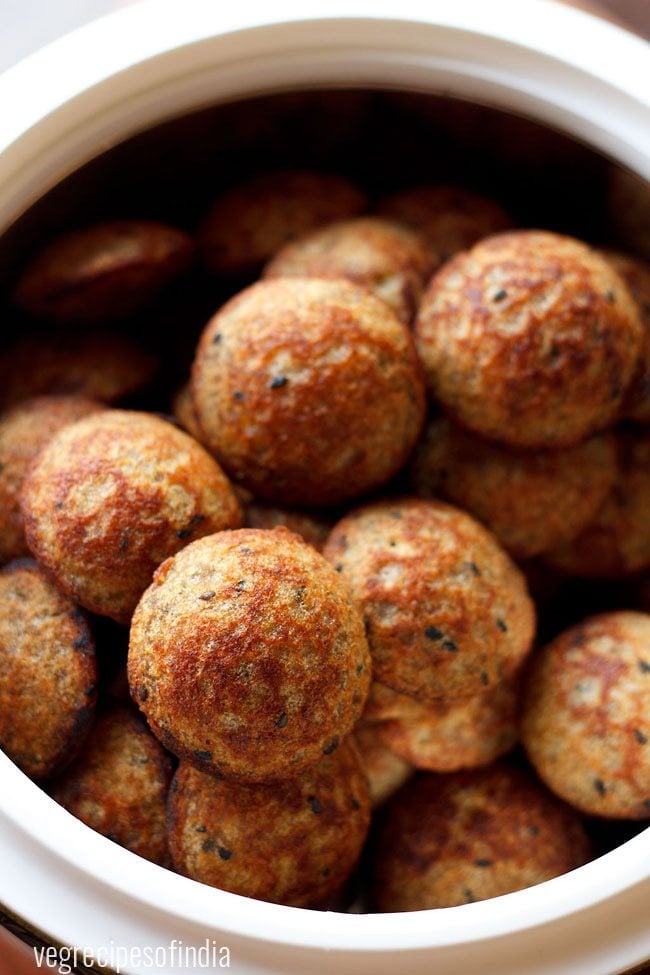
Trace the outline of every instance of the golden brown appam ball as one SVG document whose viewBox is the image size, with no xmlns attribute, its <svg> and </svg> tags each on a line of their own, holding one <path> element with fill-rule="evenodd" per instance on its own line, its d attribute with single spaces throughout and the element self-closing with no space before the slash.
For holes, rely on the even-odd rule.
<svg viewBox="0 0 650 975">
<path fill-rule="evenodd" d="M 591 617 L 557 637 L 532 659 L 527 678 L 521 733 L 528 756 L 542 779 L 556 794 L 587 814 L 612 818 L 637 819 L 650 818 L 650 615 L 625 610 Z"/>
<path fill-rule="evenodd" d="M 627 390 L 623 404 L 622 413 L 625 418 L 641 423 L 650 423 L 650 267 L 648 263 L 616 251 L 607 250 L 602 252 L 604 256 L 626 283 L 638 307 L 644 332 L 639 363 L 632 381 Z"/>
<path fill-rule="evenodd" d="M 510 229 L 513 223 L 501 206 L 495 201 L 460 186 L 446 185 L 424 185 L 403 190 L 381 201 L 375 210 L 383 216 L 411 227 L 424 237 L 436 264 L 441 263 L 460 251 L 467 250 L 484 237 Z"/>
<path fill-rule="evenodd" d="M 138 601 L 158 565 L 192 539 L 241 524 L 242 512 L 226 477 L 217 464 L 197 442 L 171 424 L 151 414 L 117 410 L 104 410 L 63 428 L 39 454 L 23 485 L 22 510 L 28 547 L 55 578 L 60 587 L 89 610 L 127 624 Z"/>
<path fill-rule="evenodd" d="M 253 285 L 228 302 L 207 325 L 199 344 L 191 376 L 194 405 L 203 441 L 235 479 L 259 497 L 285 506 L 316 507 L 335 504 L 365 493 L 388 480 L 403 465 L 418 436 L 424 415 L 424 390 L 412 338 L 385 303 L 347 280 L 293 279 L 267 280 Z"/>
<path fill-rule="evenodd" d="M 354 745 L 345 742 L 339 750 L 298 775 L 272 785 L 247 785 L 221 780 L 182 762 L 175 776 L 169 796 L 169 845 L 176 869 L 183 874 L 208 885 L 253 898 L 291 906 L 319 907 L 339 891 L 355 866 L 367 834 L 370 818 L 370 807 L 367 780 Z"/>
<path fill-rule="evenodd" d="M 596 435 L 575 446 L 554 450 L 515 450 L 480 438 L 441 416 L 430 421 L 414 459 L 411 475 L 416 494 L 421 497 L 443 497 L 469 512 L 493 532 L 502 545 L 517 559 L 531 558 L 574 538 L 595 516 L 613 485 L 617 474 L 616 440 L 610 433 Z"/>
<path fill-rule="evenodd" d="M 365 209 L 367 202 L 365 195 L 349 181 L 333 174 L 295 170 L 280 170 L 258 175 L 230 189 L 216 200 L 205 219 L 199 233 L 199 242 L 204 261 L 211 270 L 224 275 L 252 275 L 283 246 L 297 236 L 325 224 L 355 216 Z"/>
<path fill-rule="evenodd" d="M 122 705 L 112 704 L 96 719 L 80 757 L 53 786 L 51 796 L 72 814 L 93 829 L 140 856 L 164 866 L 170 865 L 166 829 L 166 801 L 172 774 L 171 760 L 138 716 Z"/>
<path fill-rule="evenodd" d="M 550 567 L 567 575 L 588 578 L 621 578 L 650 566 L 650 432 L 623 430 L 617 434 L 618 458 L 618 469 L 615 483 L 592 521 L 572 540 L 546 554 L 543 559 Z"/>
<path fill-rule="evenodd" d="M 347 584 L 364 617 L 375 678 L 397 692 L 407 694 L 423 704 L 455 701 L 473 696 L 513 675 L 527 654 L 534 634 L 534 611 L 522 575 L 491 534 L 467 514 L 442 502 L 412 499 L 398 499 L 368 504 L 350 513 L 335 526 L 323 552 Z"/>
<path fill-rule="evenodd" d="M 265 529 L 270 529 L 283 526 L 298 535 L 319 551 L 322 551 L 334 523 L 332 518 L 322 514 L 302 512 L 298 510 L 281 508 L 266 503 L 253 500 L 245 506 L 244 510 L 246 527 Z"/>
<path fill-rule="evenodd" d="M 85 616 L 72 601 L 58 591 L 44 571 L 33 560 L 16 560 L 0 570 L 0 747 L 29 777 L 42 778 L 55 774 L 73 759 L 83 743 L 94 711 L 96 696 L 97 670 L 94 644 Z"/>
<path fill-rule="evenodd" d="M 386 746 L 415 768 L 438 772 L 449 772 L 486 765 L 503 756 L 514 747 L 518 739 L 518 680 L 512 679 L 501 682 L 470 698 L 448 704 L 422 704 L 407 695 L 399 694 L 374 681 L 371 696 L 378 695 L 385 701 L 383 708 L 386 717 L 377 723 L 377 732 Z"/>
<path fill-rule="evenodd" d="M 413 773 L 413 766 L 389 749 L 382 739 L 379 723 L 361 720 L 355 728 L 352 737 L 359 754 L 369 785 L 371 807 L 375 809 L 381 805 L 403 785 Z"/>
<path fill-rule="evenodd" d="M 434 261 L 424 239 L 416 232 L 395 222 L 375 217 L 364 217 L 353 220 L 337 222 L 316 230 L 285 245 L 274 257 L 264 270 L 264 278 L 303 277 L 330 278 L 344 278 L 364 287 L 389 304 L 400 320 L 408 326 L 412 323 L 426 285 L 438 262 Z"/>
<path fill-rule="evenodd" d="M 584 864 L 590 857 L 589 841 L 575 812 L 557 800 L 524 771 L 497 764 L 486 768 L 443 775 L 423 774 L 411 781 L 388 803 L 376 837 L 372 895 L 379 912 L 413 911 L 461 905 L 520 890 L 553 878 Z"/>
<path fill-rule="evenodd" d="M 481 241 L 471 251 L 457 255 L 434 276 L 421 306 L 416 325 L 416 341 L 430 390 L 454 419 L 485 437 L 520 447 L 558 447 L 571 445 L 614 423 L 619 414 L 623 397 L 637 366 L 643 335 L 638 309 L 623 280 L 600 255 L 573 238 L 542 231 L 523 231 L 499 234 Z"/>
<path fill-rule="evenodd" d="M 16 283 L 14 297 L 15 303 L 35 317 L 62 324 L 115 320 L 141 309 L 154 299 L 163 288 L 189 268 L 195 248 L 190 237 L 182 231 L 159 222 L 133 219 L 107 221 L 65 234 L 48 245 L 28 264 Z"/>
<path fill-rule="evenodd" d="M 205 771 L 249 783 L 285 779 L 336 750 L 361 714 L 370 681 L 370 657 L 361 619 L 343 583 L 319 553 L 285 528 L 270 530 L 247 529 L 219 533 L 194 542 L 160 567 L 136 610 L 131 629 L 128 669 L 131 691 L 155 734 L 170 751 Z"/>
<path fill-rule="evenodd" d="M 152 378 L 157 368 L 157 359 L 151 352 L 146 352 L 125 336 L 98 330 L 90 332 L 64 330 L 46 334 L 34 334 L 18 340 L 0 355 L 0 407 L 5 408 L 22 400 L 40 395 L 71 395 L 82 396 L 108 403 L 113 403 L 146 386 Z"/>
<path fill-rule="evenodd" d="M 0 562 L 6 562 L 12 559 L 30 554 L 24 537 L 23 522 L 20 510 L 20 492 L 30 464 L 41 448 L 46 445 L 53 435 L 68 424 L 103 408 L 100 404 L 83 397 L 49 397 L 45 396 L 24 401 L 0 415 Z"/>
</svg>

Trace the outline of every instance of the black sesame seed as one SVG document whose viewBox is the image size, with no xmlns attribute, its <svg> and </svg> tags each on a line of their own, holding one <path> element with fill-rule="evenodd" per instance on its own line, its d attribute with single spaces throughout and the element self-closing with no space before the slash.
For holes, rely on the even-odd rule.
<svg viewBox="0 0 650 975">
<path fill-rule="evenodd" d="M 463 889 L 463 894 L 465 898 L 465 903 L 472 903 L 476 902 L 476 898 L 473 892 L 468 888 Z"/>
<path fill-rule="evenodd" d="M 639 729 L 635 729 L 634 734 L 637 741 L 643 745 L 648 743 L 648 737 Z"/>
<path fill-rule="evenodd" d="M 607 791 L 605 784 L 600 778 L 595 778 L 593 782 L 594 787 L 600 796 L 604 795 Z"/>
<path fill-rule="evenodd" d="M 207 830 L 205 825 L 201 825 L 196 827 L 195 826 L 195 831 L 199 833 L 205 833 Z"/>
<path fill-rule="evenodd" d="M 480 676 L 481 684 L 484 686 L 489 686 L 490 682 L 490 680 L 489 676 L 486 671 L 482 671 Z"/>
<path fill-rule="evenodd" d="M 437 628 L 433 626 L 425 627 L 424 634 L 427 638 L 436 641 L 442 639 L 444 635 L 442 631 Z"/>
<path fill-rule="evenodd" d="M 540 828 L 536 825 L 532 825 L 529 827 L 529 831 L 532 836 L 536 837 L 538 836 L 540 832 Z"/>
<path fill-rule="evenodd" d="M 642 673 L 650 673 L 650 663 L 644 660 L 638 660 L 638 666 Z"/>
<path fill-rule="evenodd" d="M 205 591 L 199 595 L 199 599 L 204 601 L 208 601 L 214 598 L 217 592 L 210 590 L 212 591 Z"/>
<path fill-rule="evenodd" d="M 315 796 L 309 796 L 307 800 L 312 810 L 316 814 L 320 814 L 322 811 L 322 806 L 319 801 Z"/>
<path fill-rule="evenodd" d="M 202 761 L 212 761 L 212 752 L 205 750 L 195 750 L 193 754 L 197 760 Z"/>
<path fill-rule="evenodd" d="M 193 532 L 195 528 L 205 520 L 206 516 L 202 513 L 194 514 L 186 527 L 176 532 L 177 537 L 182 540 L 190 536 Z"/>
<path fill-rule="evenodd" d="M 605 293 L 606 300 L 610 303 L 614 303 L 616 297 L 614 291 L 610 290 L 607 290 L 606 295 Z"/>
<path fill-rule="evenodd" d="M 282 712 L 278 718 L 277 718 L 275 723 L 277 727 L 281 729 L 287 726 L 288 721 L 288 717 L 286 713 Z"/>
<path fill-rule="evenodd" d="M 64 506 L 64 502 L 60 501 L 56 501 L 54 504 L 54 508 L 58 510 L 62 509 Z"/>
<path fill-rule="evenodd" d="M 340 742 L 338 738 L 334 738 L 323 750 L 323 755 L 329 755 L 333 753 L 338 747 Z"/>
<path fill-rule="evenodd" d="M 356 672 L 357 676 L 359 676 L 364 673 L 364 668 L 363 664 L 359 664 L 358 666 L 357 664 Z"/>
<path fill-rule="evenodd" d="M 276 389 L 284 387 L 288 383 L 288 379 L 285 375 L 280 375 L 273 378 L 269 384 L 269 389 Z"/>
<path fill-rule="evenodd" d="M 441 646 L 443 649 L 451 653 L 455 653 L 458 652 L 458 647 L 456 643 L 451 640 L 447 639 L 442 642 Z"/>
<path fill-rule="evenodd" d="M 212 341 L 214 343 L 213 344 L 217 345 L 221 343 L 222 339 L 222 334 L 220 333 L 216 333 Z"/>
<path fill-rule="evenodd" d="M 246 587 L 246 583 L 244 579 L 239 579 L 235 585 L 235 589 L 240 592 L 244 590 Z"/>
<path fill-rule="evenodd" d="M 129 548 L 130 540 L 126 535 L 120 541 L 118 548 L 119 548 L 119 551 L 124 552 Z"/>
<path fill-rule="evenodd" d="M 240 547 L 239 551 L 244 554 L 252 554 L 252 549 L 247 546 L 240 546 Z"/>
<path fill-rule="evenodd" d="M 226 860 L 230 859 L 232 855 L 232 851 L 222 846 L 218 846 L 217 849 L 219 856 L 222 860 Z"/>
<path fill-rule="evenodd" d="M 482 868 L 486 868 L 491 866 L 493 862 L 491 859 L 483 858 L 479 858 L 474 861 L 475 866 Z"/>
<path fill-rule="evenodd" d="M 350 804 L 353 810 L 358 810 L 362 807 L 358 801 L 355 797 L 351 797 L 350 800 Z"/>
<path fill-rule="evenodd" d="M 136 691 L 138 699 L 143 702 L 147 701 L 149 694 L 148 690 L 144 685 L 139 685 Z"/>
<path fill-rule="evenodd" d="M 475 562 L 471 561 L 463 563 L 463 567 L 467 568 L 477 577 L 481 575 L 480 569 Z"/>
<path fill-rule="evenodd" d="M 496 624 L 499 629 L 503 632 L 507 632 L 508 631 L 508 627 L 504 620 L 500 618 L 496 618 Z"/>
<path fill-rule="evenodd" d="M 244 400 L 245 398 L 245 393 L 242 391 L 237 391 L 233 392 L 233 399 L 240 402 Z"/>
<path fill-rule="evenodd" d="M 328 877 L 331 873 L 331 868 L 327 867 L 324 867 L 321 873 L 323 877 Z"/>
<path fill-rule="evenodd" d="M 203 852 L 212 852 L 216 848 L 216 844 L 214 840 L 210 838 L 203 840 L 201 845 Z"/>
<path fill-rule="evenodd" d="M 340 563 L 338 563 L 335 567 L 335 571 L 339 573 L 341 573 L 343 570 L 343 565 Z"/>
<path fill-rule="evenodd" d="M 508 293 L 505 289 L 501 289 L 495 293 L 493 297 L 493 301 L 498 302 L 502 301 L 506 298 Z"/>
</svg>

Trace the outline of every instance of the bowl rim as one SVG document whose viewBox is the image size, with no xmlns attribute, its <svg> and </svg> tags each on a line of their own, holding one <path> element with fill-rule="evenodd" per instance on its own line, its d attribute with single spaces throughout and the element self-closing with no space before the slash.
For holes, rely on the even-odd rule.
<svg viewBox="0 0 650 975">
<path fill-rule="evenodd" d="M 650 178 L 650 93 L 644 83 L 649 46 L 638 37 L 584 13 L 546 0 L 531 0 L 528 19 L 513 19 L 511 0 L 493 0 L 489 5 L 463 0 L 352 0 L 315 0 L 307 11 L 295 0 L 276 0 L 272 14 L 245 0 L 229 11 L 195 0 L 146 0 L 72 32 L 0 76 L 0 103 L 12 106 L 0 119 L 0 231 L 55 182 L 112 144 L 141 129 L 143 112 L 151 125 L 186 110 L 197 90 L 190 85 L 155 118 L 151 107 L 174 80 L 187 77 L 187 58 L 194 60 L 192 74 L 211 79 L 231 71 L 220 93 L 231 102 L 238 85 L 242 98 L 254 94 L 252 64 L 299 77 L 312 63 L 322 78 L 350 80 L 350 65 L 366 88 L 381 69 L 395 83 L 432 89 L 444 82 L 452 86 L 478 65 L 464 93 L 483 91 L 488 102 L 505 104 L 506 95 L 522 109 L 585 137 L 600 132 L 598 145 L 642 175 Z M 217 925 L 232 933 L 285 945 L 359 951 L 429 948 L 482 941 L 540 927 L 643 886 L 650 894 L 650 829 L 590 864 L 536 887 L 473 905 L 410 914 L 361 916 L 288 909 L 212 889 L 143 861 L 92 831 L 61 808 L 0 754 L 0 849 L 18 835 L 60 863 L 86 888 L 120 893 L 124 906 L 153 905 L 164 914 L 211 927 Z M 139 104 L 123 100 L 136 90 L 145 96 Z M 104 128 L 95 124 L 104 112 L 109 119 Z M 650 934 L 639 960 L 650 954 Z M 59 147 L 53 161 L 43 155 Z M 1 895 L 11 907 L 11 891 Z M 579 29 L 581 46 L 571 39 Z"/>
</svg>

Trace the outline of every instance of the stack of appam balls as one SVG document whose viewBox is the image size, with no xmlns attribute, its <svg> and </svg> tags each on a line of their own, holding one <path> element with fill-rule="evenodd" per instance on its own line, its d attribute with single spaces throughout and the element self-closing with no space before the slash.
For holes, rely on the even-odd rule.
<svg viewBox="0 0 650 975">
<path fill-rule="evenodd" d="M 363 908 L 388 912 L 454 906 L 518 890 L 575 869 L 592 856 L 593 821 L 650 819 L 650 615 L 642 611 L 636 583 L 650 566 L 650 291 L 650 269 L 642 261 L 550 231 L 516 229 L 500 204 L 459 187 L 424 185 L 375 202 L 344 178 L 319 172 L 279 171 L 260 175 L 223 192 L 194 236 L 151 220 L 116 220 L 64 234 L 26 262 L 12 293 L 26 332 L 5 349 L 0 366 L 0 742 L 7 755 L 75 817 L 129 850 L 212 887 L 288 906 L 346 909 L 359 860 Z M 196 270 L 231 295 L 202 328 L 187 384 L 171 390 L 157 374 L 160 346 L 126 337 L 139 316 L 153 316 Z M 556 609 L 575 576 L 606 612 L 581 618 L 579 605 Z M 626 605 L 609 606 L 601 594 L 619 579 L 629 579 Z M 540 646 L 531 582 L 541 629 L 554 638 Z"/>
</svg>

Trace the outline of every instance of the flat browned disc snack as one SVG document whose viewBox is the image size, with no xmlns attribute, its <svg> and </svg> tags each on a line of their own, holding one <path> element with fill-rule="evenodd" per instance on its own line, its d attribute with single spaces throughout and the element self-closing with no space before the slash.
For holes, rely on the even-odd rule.
<svg viewBox="0 0 650 975">
<path fill-rule="evenodd" d="M 343 178 L 330 174 L 307 171 L 282 170 L 259 175 L 231 189 L 217 199 L 207 215 L 199 234 L 199 241 L 205 264 L 215 272 L 232 275 L 253 274 L 283 246 L 297 236 L 327 223 L 355 216 L 366 208 L 366 197 L 358 188 Z"/>
<path fill-rule="evenodd" d="M 556 450 L 515 450 L 480 438 L 445 418 L 435 418 L 427 427 L 413 462 L 412 481 L 417 494 L 422 497 L 443 497 L 470 513 L 493 532 L 504 547 L 517 559 L 531 558 L 574 538 L 594 518 L 614 483 L 617 473 L 617 452 L 615 438 L 610 434 L 598 434 L 575 446 Z"/>
<path fill-rule="evenodd" d="M 441 263 L 458 252 L 468 249 L 484 237 L 510 229 L 512 222 L 500 205 L 494 201 L 461 187 L 446 185 L 429 185 L 409 188 L 381 201 L 375 210 L 381 215 L 414 228 L 424 237 L 437 264 Z"/>
<path fill-rule="evenodd" d="M 635 375 L 627 391 L 623 406 L 623 413 L 625 417 L 640 423 L 650 423 L 650 264 L 617 251 L 606 250 L 601 253 L 625 281 L 638 307 L 644 332 L 640 358 Z"/>
<path fill-rule="evenodd" d="M 376 723 L 378 736 L 390 750 L 415 768 L 437 772 L 449 772 L 486 765 L 503 756 L 514 747 L 518 739 L 518 716 L 519 704 L 518 683 L 516 679 L 502 682 L 473 697 L 449 704 L 423 705 L 406 695 L 399 694 L 373 681 L 370 697 L 378 696 L 382 699 L 384 718 Z M 375 702 L 374 711 L 379 710 Z"/>
<path fill-rule="evenodd" d="M 0 355 L 0 407 L 5 408 L 21 400 L 40 395 L 71 395 L 82 396 L 108 403 L 113 403 L 140 389 L 152 379 L 157 367 L 157 361 L 154 355 L 141 349 L 127 337 L 113 333 L 93 330 L 92 332 L 68 331 L 31 335 L 19 340 Z"/>
<path fill-rule="evenodd" d="M 23 522 L 20 510 L 20 492 L 30 464 L 41 448 L 46 445 L 53 435 L 66 425 L 101 409 L 101 404 L 82 397 L 51 397 L 36 397 L 18 404 L 0 416 L 0 562 L 30 554 L 24 537 Z"/>
<path fill-rule="evenodd" d="M 52 572 L 61 588 L 90 610 L 126 624 L 158 565 L 194 538 L 241 524 L 241 510 L 229 483 L 216 462 L 192 438 L 169 423 L 151 414 L 107 409 L 63 428 L 40 453 L 23 486 L 22 508 L 28 545 L 42 564 Z"/>
<path fill-rule="evenodd" d="M 416 232 L 393 222 L 375 217 L 365 217 L 354 220 L 337 222 L 316 230 L 285 245 L 265 268 L 264 278 L 296 277 L 343 278 L 365 287 L 375 295 L 388 303 L 402 322 L 408 326 L 412 323 L 425 287 L 437 263 L 433 260 L 425 242 Z"/>
<path fill-rule="evenodd" d="M 332 505 L 363 494 L 388 480 L 404 463 L 417 438 L 425 414 L 423 384 L 411 336 L 385 303 L 349 281 L 292 278 L 261 281 L 230 300 L 207 325 L 199 344 L 192 373 L 193 402 L 203 441 L 235 479 L 260 497 L 284 505 L 314 506 Z"/>
<path fill-rule="evenodd" d="M 69 233 L 57 239 L 40 252 L 22 273 L 15 287 L 14 298 L 18 305 L 36 317 L 64 324 L 118 319 L 144 307 L 170 282 L 187 269 L 192 259 L 194 247 L 192 240 L 186 233 L 158 222 L 143 220 L 111 220 Z"/>
<path fill-rule="evenodd" d="M 618 470 L 614 484 L 592 521 L 572 540 L 546 553 L 544 560 L 551 567 L 565 574 L 589 578 L 620 578 L 642 570 L 650 565 L 650 432 L 626 430 L 617 435 L 618 457 Z"/>
<path fill-rule="evenodd" d="M 382 683 L 423 703 L 449 702 L 473 696 L 513 675 L 530 649 L 534 631 L 534 611 L 522 575 L 491 534 L 467 514 L 440 502 L 411 499 L 398 499 L 373 503 L 354 510 L 336 525 L 323 552 L 347 584 L 364 617 L 375 677 Z"/>
<path fill-rule="evenodd" d="M 53 786 L 50 794 L 74 816 L 120 845 L 145 858 L 161 865 L 169 865 L 166 829 L 166 800 L 172 774 L 171 761 L 159 743 L 150 733 L 142 721 L 127 708 L 114 704 L 97 718 L 79 758 Z"/>
<path fill-rule="evenodd" d="M 334 750 L 351 730 L 362 710 L 370 680 L 370 659 L 361 619 L 342 581 L 318 552 L 285 528 L 270 530 L 245 529 L 219 533 L 196 541 L 161 566 L 135 612 L 131 630 L 128 668 L 131 691 L 157 737 L 175 754 L 207 771 L 243 781 L 264 782 L 295 774 Z"/>
<path fill-rule="evenodd" d="M 244 785 L 214 778 L 182 762 L 173 781 L 169 802 L 169 843 L 176 870 L 198 881 L 242 895 L 291 906 L 320 906 L 341 889 L 358 860 L 370 822 L 368 783 L 355 748 L 346 741 L 338 751 L 297 776 L 271 785 Z"/>
<path fill-rule="evenodd" d="M 604 614 L 590 618 L 559 636 L 533 658 L 528 675 L 522 725 L 522 739 L 530 759 L 541 778 L 556 794 L 587 814 L 615 818 L 638 819 L 650 818 L 650 615 L 630 611 Z"/>
<path fill-rule="evenodd" d="M 94 644 L 84 615 L 71 600 L 59 593 L 43 570 L 33 560 L 17 560 L 0 570 L 0 747 L 30 777 L 41 778 L 53 775 L 72 760 L 81 747 L 94 711 L 96 693 L 97 671 Z"/>
<path fill-rule="evenodd" d="M 487 768 L 442 775 L 422 774 L 411 781 L 388 804 L 375 841 L 372 895 L 378 910 L 386 912 L 422 910 L 459 905 L 517 891 L 556 877 L 585 863 L 590 857 L 589 843 L 576 813 L 541 787 L 528 773 L 497 764 Z"/>
<path fill-rule="evenodd" d="M 416 344 L 424 365 L 429 389 L 454 419 L 483 436 L 518 447 L 557 447 L 571 445 L 615 422 L 638 361 L 644 334 L 637 307 L 624 281 L 604 259 L 585 244 L 566 236 L 540 231 L 520 231 L 491 236 L 447 263 L 434 277 L 423 300 L 416 324 Z"/>
</svg>

